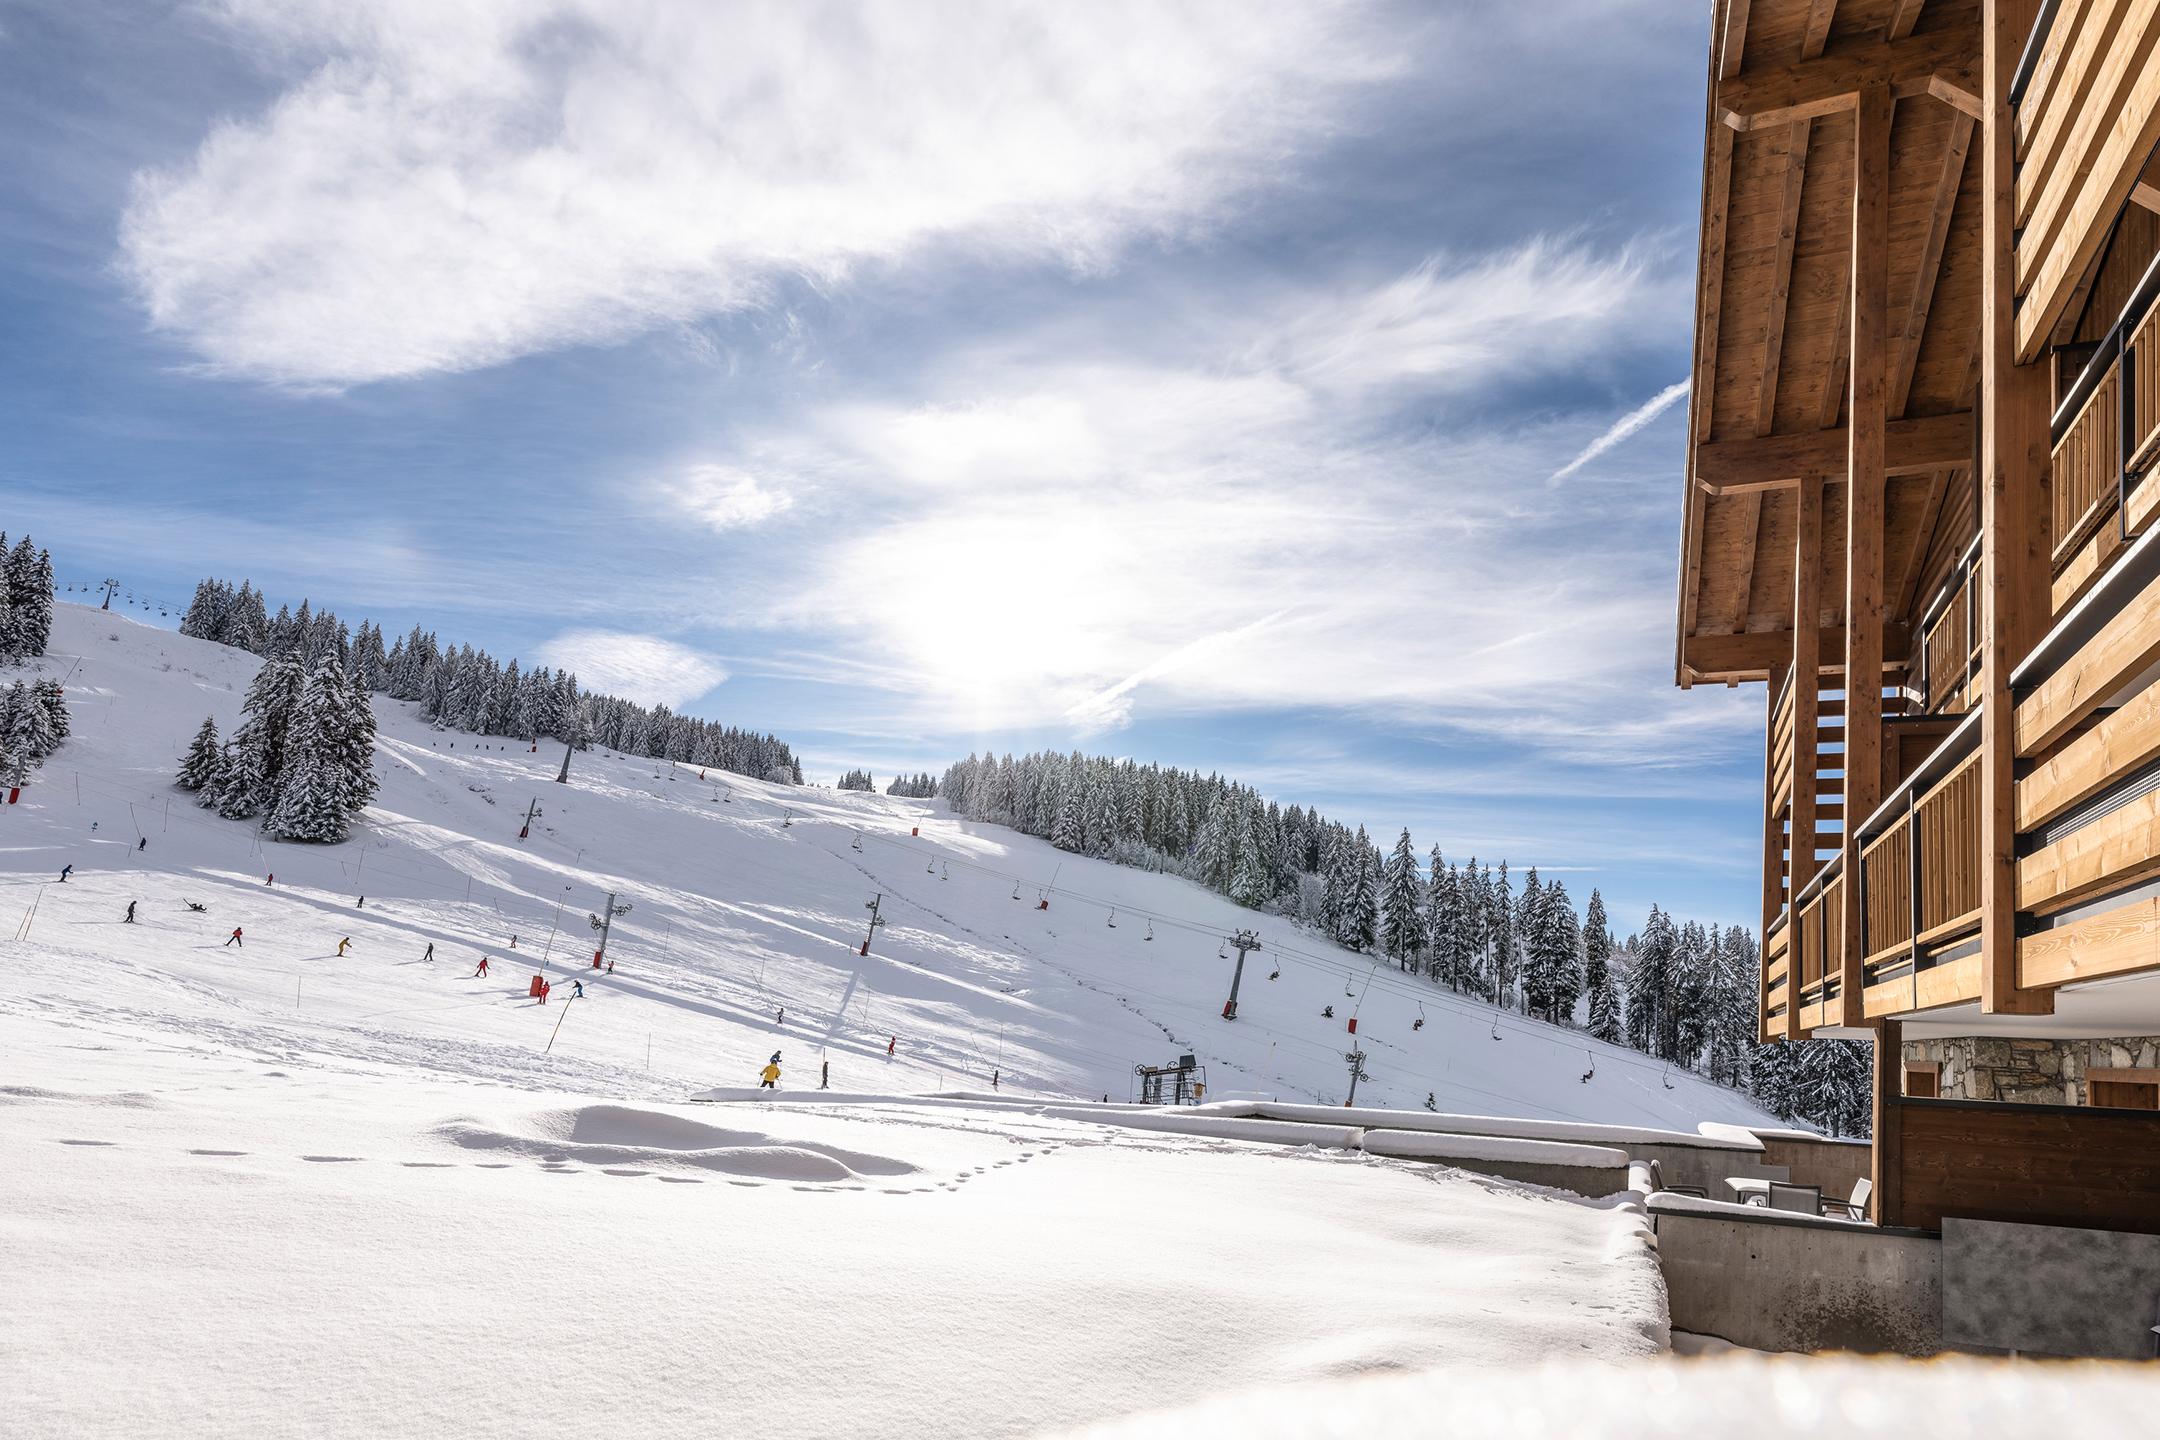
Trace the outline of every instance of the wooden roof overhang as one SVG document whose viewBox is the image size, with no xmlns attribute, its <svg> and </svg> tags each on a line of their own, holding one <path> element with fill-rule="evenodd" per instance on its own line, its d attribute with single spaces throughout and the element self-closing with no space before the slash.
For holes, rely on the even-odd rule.
<svg viewBox="0 0 2160 1440">
<path fill-rule="evenodd" d="M 1764 678 L 1794 655 L 1797 535 L 1802 487 L 1813 485 L 1821 500 L 1815 625 L 1825 666 L 1841 663 L 1845 599 L 1847 424 L 1859 92 L 1889 94 L 1887 217 L 1880 249 L 1887 252 L 1885 494 L 1881 562 L 1888 659 L 1901 660 L 1925 576 L 1970 533 L 1980 327 L 1979 98 L 1981 0 L 1713 0 L 1693 380 L 1690 401 L 1676 671 L 1680 684 Z"/>
</svg>

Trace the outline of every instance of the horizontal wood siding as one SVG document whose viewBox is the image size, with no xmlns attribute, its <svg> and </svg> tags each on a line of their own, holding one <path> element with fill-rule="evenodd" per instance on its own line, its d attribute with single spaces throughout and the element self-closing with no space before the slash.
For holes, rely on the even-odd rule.
<svg viewBox="0 0 2160 1440">
<path fill-rule="evenodd" d="M 2160 1115 L 2133 1111 L 1896 1100 L 1886 1106 L 1886 1121 L 1898 1125 L 1897 1143 L 1886 1152 L 1899 1156 L 1899 1213 L 1886 1218 L 1898 1223 L 1936 1230 L 1947 1217 L 2160 1233 Z"/>
<path fill-rule="evenodd" d="M 2035 360 L 2096 258 L 2154 142 L 2160 139 L 2160 7 L 2151 0 L 2087 0 L 2063 6 L 2049 32 L 2041 72 L 2022 100 L 2017 115 L 2015 287 L 2019 296 L 2016 343 L 2021 360 Z"/>
</svg>

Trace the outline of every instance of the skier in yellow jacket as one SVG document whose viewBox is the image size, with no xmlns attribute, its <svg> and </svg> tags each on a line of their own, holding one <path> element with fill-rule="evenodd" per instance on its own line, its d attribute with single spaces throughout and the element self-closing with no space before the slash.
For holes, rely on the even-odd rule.
<svg viewBox="0 0 2160 1440">
<path fill-rule="evenodd" d="M 777 1057 L 761 1070 L 761 1082 L 759 1088 L 774 1089 L 781 1073 Z"/>
</svg>

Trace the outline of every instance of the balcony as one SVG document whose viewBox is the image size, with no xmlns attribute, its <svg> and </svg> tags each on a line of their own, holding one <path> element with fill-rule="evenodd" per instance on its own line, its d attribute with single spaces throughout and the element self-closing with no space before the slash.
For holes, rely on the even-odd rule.
<svg viewBox="0 0 2160 1440">
<path fill-rule="evenodd" d="M 2056 412 L 2052 426 L 2052 476 L 2054 607 L 2059 614 L 2089 589 L 2133 537 L 2143 532 L 2160 506 L 2160 486 L 2143 483 L 2160 452 L 2160 303 L 2160 258 L 2145 271 L 2105 337 L 2094 348 Z"/>
<path fill-rule="evenodd" d="M 2036 360 L 2094 264 L 2160 133 L 2160 8 L 2147 0 L 2089 0 L 2062 4 L 2047 0 L 2020 62 L 2010 97 L 2015 110 L 2014 281 L 2017 296 L 2016 345 L 2023 360 Z"/>
<path fill-rule="evenodd" d="M 1979 712 L 1973 710 L 1855 832 L 1860 861 L 1863 1014 L 1870 1019 L 1974 999 L 1979 993 L 1978 933 L 1981 915 Z"/>
</svg>

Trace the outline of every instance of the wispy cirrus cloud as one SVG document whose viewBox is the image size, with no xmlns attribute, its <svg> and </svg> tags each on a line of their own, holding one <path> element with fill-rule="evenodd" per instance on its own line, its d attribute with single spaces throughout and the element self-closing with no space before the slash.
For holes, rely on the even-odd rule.
<svg viewBox="0 0 2160 1440">
<path fill-rule="evenodd" d="M 664 637 L 596 629 L 576 629 L 556 635 L 540 646 L 539 658 L 544 664 L 574 673 L 583 689 L 618 695 L 650 705 L 680 706 L 711 691 L 728 678 L 728 671 L 715 658 Z"/>
<path fill-rule="evenodd" d="M 288 83 L 267 109 L 220 124 L 186 162 L 139 173 L 121 227 L 122 262 L 152 320 L 217 372 L 310 388 L 474 368 L 763 303 L 779 280 L 806 274 L 832 285 L 865 264 L 902 260 L 942 245 L 1087 269 L 1112 265 L 1135 239 L 1191 235 L 1330 129 L 1344 97 L 1395 67 L 1377 22 L 1346 6 L 1211 0 L 1168 6 L 1138 0 L 863 7 L 838 3 L 673 5 L 643 0 L 379 0 L 220 0 L 211 10 Z"/>
</svg>

